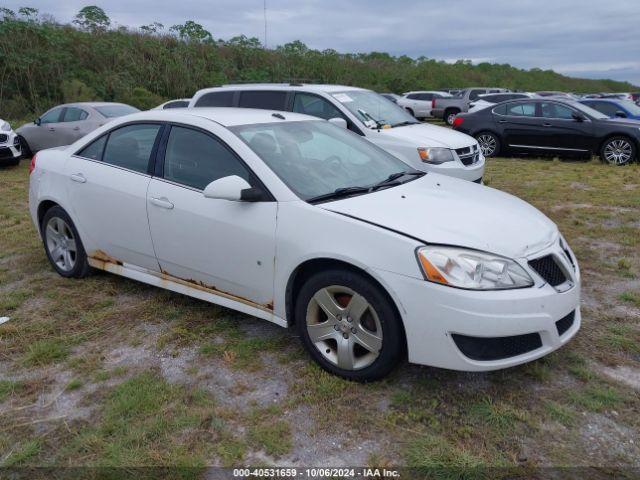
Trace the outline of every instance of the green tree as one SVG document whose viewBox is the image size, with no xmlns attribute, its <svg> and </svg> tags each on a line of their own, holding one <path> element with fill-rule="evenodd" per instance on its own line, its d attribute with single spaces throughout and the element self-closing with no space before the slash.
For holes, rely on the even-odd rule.
<svg viewBox="0 0 640 480">
<path fill-rule="evenodd" d="M 111 24 L 110 18 L 108 17 L 103 9 L 97 6 L 84 6 L 75 17 L 74 24 L 85 30 L 92 32 L 105 31 Z"/>
<path fill-rule="evenodd" d="M 201 25 L 191 20 L 189 20 L 182 24 L 173 25 L 169 30 L 174 32 L 182 39 L 187 41 L 202 42 L 213 42 L 212 34 Z"/>
<path fill-rule="evenodd" d="M 153 22 L 153 23 L 145 25 L 140 26 L 140 30 L 146 33 L 150 34 L 154 34 L 164 29 L 164 25 L 161 23 L 157 22 Z"/>
</svg>

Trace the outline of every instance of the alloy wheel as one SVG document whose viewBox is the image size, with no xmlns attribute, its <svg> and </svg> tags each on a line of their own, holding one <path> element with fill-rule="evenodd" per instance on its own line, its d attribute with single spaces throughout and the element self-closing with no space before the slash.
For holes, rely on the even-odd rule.
<svg viewBox="0 0 640 480">
<path fill-rule="evenodd" d="M 455 119 L 457 115 L 456 113 L 452 113 L 447 116 L 447 124 L 452 125 L 453 125 Z"/>
<path fill-rule="evenodd" d="M 369 302 L 361 295 L 346 286 L 328 286 L 317 291 L 308 304 L 306 315 L 306 326 L 309 337 L 317 350 L 331 363 L 344 370 L 356 370 L 364 368 L 372 364 L 379 355 L 383 342 L 383 334 L 380 320 L 376 312 Z"/>
<path fill-rule="evenodd" d="M 621 165 L 628 163 L 632 158 L 633 150 L 632 146 L 628 141 L 621 139 L 617 139 L 610 142 L 605 146 L 604 153 L 605 160 L 610 164 Z"/>
<path fill-rule="evenodd" d="M 497 141 L 493 135 L 483 134 L 477 138 L 480 148 L 482 152 L 485 157 L 489 157 L 495 153 L 497 145 Z"/>
<path fill-rule="evenodd" d="M 72 270 L 75 265 L 77 257 L 77 246 L 75 238 L 71 229 L 67 223 L 61 217 L 51 217 L 47 223 L 45 230 L 46 246 L 51 259 L 59 268 L 67 272 Z"/>
</svg>

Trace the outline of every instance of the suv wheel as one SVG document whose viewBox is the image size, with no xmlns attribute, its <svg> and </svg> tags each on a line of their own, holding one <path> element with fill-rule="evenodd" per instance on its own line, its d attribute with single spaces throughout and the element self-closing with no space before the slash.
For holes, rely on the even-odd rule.
<svg viewBox="0 0 640 480">
<path fill-rule="evenodd" d="M 314 360 L 325 370 L 350 380 L 367 381 L 378 379 L 390 372 L 399 361 L 404 351 L 404 336 L 398 315 L 389 298 L 381 288 L 365 276 L 348 270 L 332 270 L 312 275 L 302 287 L 297 299 L 295 312 L 296 324 L 304 346 Z"/>
<path fill-rule="evenodd" d="M 607 163 L 614 165 L 624 165 L 633 162 L 636 158 L 636 147 L 630 139 L 625 137 L 614 137 L 609 139 L 603 144 L 600 155 L 602 160 Z"/>
<path fill-rule="evenodd" d="M 77 231 L 71 219 L 64 209 L 58 206 L 54 206 L 47 211 L 42 220 L 41 229 L 45 252 L 52 266 L 62 276 L 80 278 L 87 276 L 90 270 L 85 251 Z"/>
</svg>

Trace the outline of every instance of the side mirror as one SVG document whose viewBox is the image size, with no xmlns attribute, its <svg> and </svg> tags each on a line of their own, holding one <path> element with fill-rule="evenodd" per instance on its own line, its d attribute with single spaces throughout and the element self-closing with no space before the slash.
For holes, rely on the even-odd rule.
<svg viewBox="0 0 640 480">
<path fill-rule="evenodd" d="M 578 122 L 582 122 L 586 120 L 586 117 L 582 114 L 577 112 L 573 112 L 572 115 L 573 119 Z"/>
<path fill-rule="evenodd" d="M 332 118 L 328 120 L 331 123 L 337 126 L 342 128 L 347 129 L 348 127 L 347 121 L 343 118 L 337 117 L 336 118 Z"/>
<path fill-rule="evenodd" d="M 627 118 L 627 114 L 623 111 L 619 110 L 617 112 L 616 110 L 615 116 L 619 118 Z"/>
<path fill-rule="evenodd" d="M 41 118 L 36 118 L 33 123 L 38 126 L 42 125 L 41 124 Z"/>
<path fill-rule="evenodd" d="M 252 188 L 250 184 L 245 180 L 238 176 L 232 175 L 215 180 L 206 186 L 203 192 L 205 198 L 220 199 L 232 201 L 240 201 L 255 202 L 263 200 L 264 196 L 263 191 L 258 188 Z"/>
</svg>

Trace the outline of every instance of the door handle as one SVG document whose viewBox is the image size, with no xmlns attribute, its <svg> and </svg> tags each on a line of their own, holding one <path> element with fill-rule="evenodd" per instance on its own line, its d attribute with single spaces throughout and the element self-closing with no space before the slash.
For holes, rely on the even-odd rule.
<svg viewBox="0 0 640 480">
<path fill-rule="evenodd" d="M 80 183 L 84 183 L 87 181 L 83 174 L 81 173 L 77 173 L 75 174 L 71 174 L 70 176 L 71 180 Z"/>
<path fill-rule="evenodd" d="M 51 127 L 50 126 L 48 130 L 53 132 L 54 130 L 55 132 L 55 128 Z"/>
<path fill-rule="evenodd" d="M 151 196 L 150 201 L 152 204 L 162 208 L 169 209 L 173 209 L 175 205 L 171 202 L 165 197 L 157 198 L 152 197 Z"/>
<path fill-rule="evenodd" d="M 542 125 L 545 127 L 552 127 L 553 125 L 549 123 L 543 123 Z"/>
<path fill-rule="evenodd" d="M 507 120 L 501 119 L 497 122 L 500 123 L 507 123 Z"/>
<path fill-rule="evenodd" d="M 80 129 L 80 127 L 77 126 L 72 129 L 75 131 L 81 130 Z"/>
</svg>

